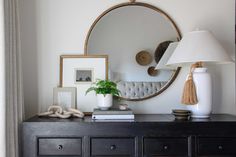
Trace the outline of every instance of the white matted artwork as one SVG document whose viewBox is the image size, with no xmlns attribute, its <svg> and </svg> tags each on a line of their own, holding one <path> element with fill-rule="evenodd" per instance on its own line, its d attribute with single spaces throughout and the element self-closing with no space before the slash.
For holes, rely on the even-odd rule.
<svg viewBox="0 0 236 157">
<path fill-rule="evenodd" d="M 53 103 L 54 105 L 58 105 L 62 107 L 64 110 L 68 110 L 68 108 L 76 108 L 76 88 L 74 87 L 55 87 L 53 90 Z"/>
<path fill-rule="evenodd" d="M 63 87 L 76 87 L 77 89 L 77 109 L 81 110 L 83 112 L 92 112 L 95 107 L 96 109 L 96 94 L 92 92 L 91 92 L 86 95 L 86 91 L 92 84 L 94 82 L 98 79 L 107 79 L 108 77 L 108 56 L 106 55 L 62 55 L 60 58 L 60 86 Z"/>
</svg>

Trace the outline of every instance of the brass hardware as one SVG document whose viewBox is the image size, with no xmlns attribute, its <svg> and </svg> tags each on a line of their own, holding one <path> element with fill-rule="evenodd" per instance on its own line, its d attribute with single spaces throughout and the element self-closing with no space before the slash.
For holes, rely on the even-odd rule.
<svg viewBox="0 0 236 157">
<path fill-rule="evenodd" d="M 111 150 L 115 150 L 116 148 L 116 146 L 115 145 L 111 145 L 110 148 Z"/>
<path fill-rule="evenodd" d="M 164 148 L 164 150 L 168 150 L 168 146 L 166 145 L 162 148 Z"/>
<path fill-rule="evenodd" d="M 223 146 L 219 145 L 218 148 L 220 150 L 224 149 L 223 148 Z"/>
<path fill-rule="evenodd" d="M 61 150 L 63 149 L 63 146 L 62 145 L 58 145 L 58 149 Z"/>
</svg>

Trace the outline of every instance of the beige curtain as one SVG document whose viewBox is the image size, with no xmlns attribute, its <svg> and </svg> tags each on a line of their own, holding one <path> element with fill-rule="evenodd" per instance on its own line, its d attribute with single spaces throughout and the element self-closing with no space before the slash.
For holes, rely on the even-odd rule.
<svg viewBox="0 0 236 157">
<path fill-rule="evenodd" d="M 0 129 L 1 127 L 0 136 L 0 157 L 6 157 L 6 143 L 5 145 L 6 137 L 6 131 L 5 127 L 6 121 L 5 122 L 6 116 L 5 118 L 6 113 L 5 112 L 6 108 L 5 99 L 5 56 L 4 31 L 4 0 L 0 0 Z"/>
<path fill-rule="evenodd" d="M 17 157 L 21 154 L 19 146 L 20 138 L 20 124 L 23 120 L 24 109 L 23 105 L 22 73 L 21 66 L 20 40 L 19 33 L 19 28 L 18 5 L 18 0 L 4 0 L 5 25 L 5 48 L 6 82 L 6 135 L 7 133 L 6 140 L 6 153 L 7 157 Z"/>
</svg>

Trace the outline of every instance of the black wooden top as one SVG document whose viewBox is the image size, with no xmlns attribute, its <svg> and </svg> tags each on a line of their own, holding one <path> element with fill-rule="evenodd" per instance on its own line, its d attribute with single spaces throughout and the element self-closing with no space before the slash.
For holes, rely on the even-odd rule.
<svg viewBox="0 0 236 157">
<path fill-rule="evenodd" d="M 174 116 L 170 114 L 137 114 L 139 115 L 135 115 L 135 119 L 130 121 L 114 120 L 93 120 L 92 121 L 91 116 L 86 116 L 86 117 L 82 119 L 78 118 L 71 118 L 67 119 L 51 118 L 41 117 L 35 116 L 23 122 L 70 122 L 87 123 L 91 123 L 108 122 L 127 123 L 149 123 L 147 122 L 160 123 L 164 122 L 167 123 L 204 123 L 206 122 L 211 123 L 232 122 L 236 122 L 236 116 L 225 114 L 215 114 L 211 115 L 211 117 L 207 119 L 192 119 L 183 121 L 177 120 L 175 120 Z"/>
</svg>

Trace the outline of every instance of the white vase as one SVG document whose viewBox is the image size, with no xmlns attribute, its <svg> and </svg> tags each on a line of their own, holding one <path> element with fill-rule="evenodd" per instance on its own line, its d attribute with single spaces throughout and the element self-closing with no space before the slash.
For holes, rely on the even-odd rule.
<svg viewBox="0 0 236 157">
<path fill-rule="evenodd" d="M 212 111 L 212 83 L 210 74 L 207 72 L 207 68 L 196 68 L 193 73 L 193 80 L 195 84 L 198 101 L 198 103 L 194 105 L 187 105 L 187 109 L 191 111 L 192 112 L 192 116 L 190 117 L 197 118 L 208 118 L 210 115 Z"/>
<path fill-rule="evenodd" d="M 108 110 L 113 104 L 113 95 L 111 94 L 107 94 L 105 95 L 101 94 L 97 94 L 97 106 L 102 110 Z"/>
</svg>

